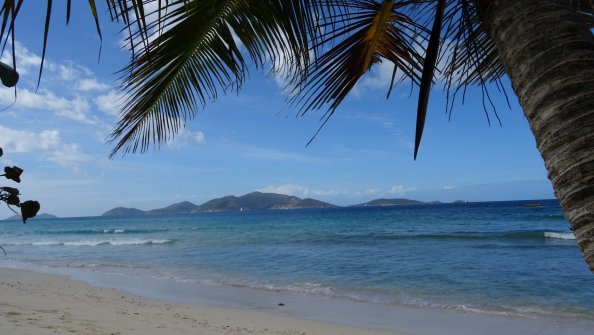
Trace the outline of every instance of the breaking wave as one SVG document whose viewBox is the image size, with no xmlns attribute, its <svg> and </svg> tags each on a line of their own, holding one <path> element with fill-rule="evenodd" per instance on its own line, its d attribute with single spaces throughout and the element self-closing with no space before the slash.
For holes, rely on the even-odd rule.
<svg viewBox="0 0 594 335">
<path fill-rule="evenodd" d="M 547 238 L 555 239 L 570 240 L 574 240 L 576 239 L 574 234 L 571 232 L 545 232 L 544 235 Z"/>
<path fill-rule="evenodd" d="M 177 241 L 174 239 L 116 239 L 102 240 L 98 239 L 96 240 L 89 240 L 67 241 L 37 241 L 25 243 L 16 243 L 19 245 L 48 246 L 62 246 L 85 247 L 108 246 L 119 246 L 142 245 L 154 245 L 171 244 Z"/>
</svg>

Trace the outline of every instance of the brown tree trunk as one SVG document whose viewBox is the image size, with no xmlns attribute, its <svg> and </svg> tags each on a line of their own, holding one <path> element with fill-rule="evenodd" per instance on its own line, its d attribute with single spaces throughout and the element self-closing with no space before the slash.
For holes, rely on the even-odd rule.
<svg viewBox="0 0 594 335">
<path fill-rule="evenodd" d="M 486 31 L 493 39 L 536 140 L 538 148 L 543 158 L 557 197 L 576 236 L 577 242 L 590 269 L 594 273 L 594 36 L 571 6 L 569 0 L 473 0 Z"/>
</svg>

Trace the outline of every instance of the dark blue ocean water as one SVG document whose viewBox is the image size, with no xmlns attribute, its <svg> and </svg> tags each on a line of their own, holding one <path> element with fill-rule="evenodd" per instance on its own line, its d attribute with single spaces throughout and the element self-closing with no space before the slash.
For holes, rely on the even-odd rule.
<svg viewBox="0 0 594 335">
<path fill-rule="evenodd" d="M 169 216 L 105 217 L 35 220 L 25 225 L 16 221 L 3 223 L 0 227 L 0 243 L 9 255 L 0 258 L 0 264 L 26 264 L 31 267 L 74 268 L 205 285 L 227 285 L 292 292 L 296 294 L 321 295 L 388 305 L 406 305 L 524 315 L 572 317 L 594 319 L 594 276 L 585 266 L 568 226 L 556 201 L 537 201 L 544 206 L 527 207 L 525 202 L 507 202 L 324 209 L 248 211 Z"/>
</svg>

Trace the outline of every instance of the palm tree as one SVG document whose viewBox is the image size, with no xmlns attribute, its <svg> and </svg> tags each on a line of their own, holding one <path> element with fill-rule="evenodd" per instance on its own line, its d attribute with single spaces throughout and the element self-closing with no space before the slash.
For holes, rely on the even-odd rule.
<svg viewBox="0 0 594 335">
<path fill-rule="evenodd" d="M 419 86 L 419 96 L 414 157 L 418 153 L 426 114 L 428 97 L 436 74 L 441 73 L 448 93 L 447 106 L 470 85 L 480 85 L 487 105 L 491 99 L 489 87 L 502 88 L 501 78 L 508 76 L 534 134 L 558 199 L 575 233 L 577 242 L 590 269 L 594 271 L 594 92 L 594 6 L 590 0 L 249 0 L 217 1 L 213 0 L 105 0 L 112 19 L 122 21 L 128 34 L 131 56 L 130 64 L 121 71 L 121 88 L 127 95 L 120 119 L 110 139 L 116 146 L 111 154 L 143 151 L 170 138 L 190 120 L 201 106 L 226 90 L 239 90 L 248 70 L 247 56 L 257 68 L 283 72 L 293 93 L 288 102 L 300 113 L 325 108 L 325 124 L 360 78 L 375 65 L 383 61 L 392 62 L 394 69 L 389 94 L 394 84 L 406 79 Z M 23 0 L 5 0 L 0 12 L 3 16 L 1 36 L 14 38 L 13 23 Z M 52 0 L 48 0 L 44 47 L 47 39 Z M 90 7 L 101 35 L 95 1 L 89 0 Z"/>
<path fill-rule="evenodd" d="M 592 4 L 586 1 L 562 1 L 475 0 L 476 11 L 498 54 L 500 61 L 509 77 L 536 140 L 537 146 L 543 158 L 557 197 L 574 232 L 583 256 L 591 271 L 594 271 L 594 40 L 592 32 Z"/>
</svg>

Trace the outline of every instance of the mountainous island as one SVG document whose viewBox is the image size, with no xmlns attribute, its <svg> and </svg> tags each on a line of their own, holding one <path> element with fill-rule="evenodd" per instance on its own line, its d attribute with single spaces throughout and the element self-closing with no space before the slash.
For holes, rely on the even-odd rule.
<svg viewBox="0 0 594 335">
<path fill-rule="evenodd" d="M 383 199 L 376 199 L 365 203 L 354 205 L 352 207 L 375 206 L 389 206 L 404 205 L 408 205 L 427 204 L 424 202 L 415 200 L 399 198 L 391 199 L 387 199 L 381 198 Z"/>
<path fill-rule="evenodd" d="M 314 208 L 334 208 L 339 206 L 311 198 L 300 199 L 299 197 L 273 193 L 253 192 L 239 197 L 231 195 L 210 200 L 200 205 L 185 201 L 173 204 L 167 207 L 145 211 L 139 209 L 133 208 L 120 207 L 114 208 L 102 214 L 102 216 L 123 216 L 146 215 L 179 214 L 184 214 L 206 212 L 239 211 L 274 209 L 291 209 Z M 424 202 L 415 200 L 400 198 L 394 199 L 376 199 L 365 203 L 349 206 L 352 207 L 418 205 L 439 204 L 441 202 Z"/>
<path fill-rule="evenodd" d="M 134 208 L 127 208 L 121 207 L 115 208 L 104 213 L 103 216 L 119 216 L 142 215 L 173 214 L 195 213 L 202 212 L 236 211 L 249 210 L 276 209 L 322 208 L 326 208 L 339 207 L 332 204 L 309 198 L 303 199 L 293 196 L 271 193 L 254 192 L 241 196 L 226 196 L 221 198 L 213 199 L 201 205 L 197 205 L 187 201 L 174 204 L 163 208 L 144 211 Z"/>
</svg>

